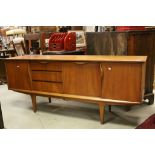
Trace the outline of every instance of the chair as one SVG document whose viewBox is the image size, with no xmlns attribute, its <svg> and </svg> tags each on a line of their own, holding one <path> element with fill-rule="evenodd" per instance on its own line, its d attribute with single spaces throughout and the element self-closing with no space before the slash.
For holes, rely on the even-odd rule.
<svg viewBox="0 0 155 155">
<path fill-rule="evenodd" d="M 21 55 L 27 54 L 26 53 L 26 52 L 23 41 L 22 41 L 15 43 L 16 42 L 12 42 L 13 46 L 15 51 L 18 56 Z"/>
<path fill-rule="evenodd" d="M 12 42 L 14 49 L 16 53 L 16 55 L 22 55 L 26 54 L 26 51 L 24 42 L 24 38 L 22 37 L 16 37 L 18 38 L 14 38 Z"/>
</svg>

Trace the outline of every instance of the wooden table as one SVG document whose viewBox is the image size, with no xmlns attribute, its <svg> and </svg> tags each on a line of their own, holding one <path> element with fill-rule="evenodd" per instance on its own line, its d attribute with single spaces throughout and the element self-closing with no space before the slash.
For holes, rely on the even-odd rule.
<svg viewBox="0 0 155 155">
<path fill-rule="evenodd" d="M 23 56 L 13 57 L 6 60 L 6 65 L 8 84 L 8 88 L 15 91 L 20 92 L 31 95 L 32 101 L 33 111 L 36 112 L 37 108 L 36 100 L 36 96 L 42 96 L 64 98 L 77 100 L 81 100 L 92 103 L 96 103 L 99 107 L 99 114 L 101 123 L 105 122 L 104 121 L 104 111 L 105 105 L 133 105 L 142 103 L 144 98 L 145 78 L 145 72 L 146 56 L 98 56 L 76 55 L 54 55 L 50 56 L 44 55 L 27 55 Z"/>
</svg>

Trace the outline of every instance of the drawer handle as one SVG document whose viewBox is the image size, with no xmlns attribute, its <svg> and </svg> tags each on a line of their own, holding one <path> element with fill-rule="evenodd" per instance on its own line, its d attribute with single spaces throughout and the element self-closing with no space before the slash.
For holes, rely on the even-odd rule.
<svg viewBox="0 0 155 155">
<path fill-rule="evenodd" d="M 49 62 L 43 61 L 39 63 L 43 64 L 47 64 Z"/>
<path fill-rule="evenodd" d="M 21 66 L 16 66 L 18 68 Z"/>
<path fill-rule="evenodd" d="M 73 62 L 76 64 L 81 65 L 88 64 L 88 62 Z"/>
</svg>

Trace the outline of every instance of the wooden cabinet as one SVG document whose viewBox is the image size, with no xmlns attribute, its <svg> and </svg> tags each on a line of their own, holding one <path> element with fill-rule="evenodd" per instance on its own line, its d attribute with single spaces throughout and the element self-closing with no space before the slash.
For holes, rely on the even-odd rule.
<svg viewBox="0 0 155 155">
<path fill-rule="evenodd" d="M 50 56 L 32 55 L 27 56 L 22 56 L 14 57 L 6 59 L 6 64 L 8 84 L 8 88 L 12 90 L 28 94 L 30 94 L 32 99 L 32 104 L 34 112 L 37 110 L 36 95 L 42 96 L 63 98 L 79 100 L 83 100 L 89 102 L 96 103 L 99 107 L 99 114 L 101 123 L 105 122 L 104 121 L 104 109 L 105 105 L 129 105 L 138 104 L 142 103 L 143 99 L 145 84 L 145 68 L 146 56 L 92 56 L 60 55 Z"/>
<path fill-rule="evenodd" d="M 149 104 L 150 104 L 154 103 L 153 84 L 154 76 L 153 72 L 155 60 L 155 31 L 151 30 L 153 31 L 145 30 L 147 31 L 136 31 L 116 32 L 96 32 L 98 33 L 92 32 L 87 32 L 86 34 L 87 48 L 87 54 L 90 55 L 123 55 L 142 56 L 147 56 L 146 69 L 145 89 L 145 98 L 149 99 Z"/>
<path fill-rule="evenodd" d="M 31 90 L 30 77 L 29 70 L 29 66 L 28 62 L 24 61 L 11 61 L 7 63 L 6 64 L 6 69 L 8 77 L 8 85 L 10 89 L 16 89 Z"/>
</svg>

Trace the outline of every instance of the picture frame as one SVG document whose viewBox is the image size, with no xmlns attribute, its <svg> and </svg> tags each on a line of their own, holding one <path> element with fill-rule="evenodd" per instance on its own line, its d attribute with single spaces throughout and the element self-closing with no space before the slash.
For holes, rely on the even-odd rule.
<svg viewBox="0 0 155 155">
<path fill-rule="evenodd" d="M 70 30 L 67 32 L 75 32 L 76 34 L 76 46 L 77 48 L 81 47 L 85 47 L 86 45 L 86 41 L 85 32 L 82 30 Z"/>
</svg>

